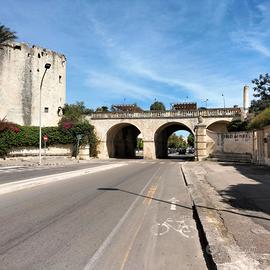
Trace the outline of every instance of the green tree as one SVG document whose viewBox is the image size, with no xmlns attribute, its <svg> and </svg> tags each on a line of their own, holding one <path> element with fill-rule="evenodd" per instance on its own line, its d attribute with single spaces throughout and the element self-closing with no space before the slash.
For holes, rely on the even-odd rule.
<svg viewBox="0 0 270 270">
<path fill-rule="evenodd" d="M 231 132 L 246 131 L 248 128 L 248 123 L 247 121 L 243 121 L 239 119 L 235 120 L 233 120 L 228 124 L 227 128 L 229 132 Z"/>
<path fill-rule="evenodd" d="M 187 148 L 186 143 L 182 136 L 177 136 L 174 132 L 168 139 L 168 147 L 171 148 L 177 149 L 180 148 Z"/>
<path fill-rule="evenodd" d="M 85 107 L 84 102 L 77 102 L 74 104 L 65 104 L 63 110 L 63 116 L 59 123 L 60 125 L 64 122 L 69 122 L 74 123 L 83 122 L 84 118 L 85 120 L 85 115 L 90 113 L 94 111 Z"/>
<path fill-rule="evenodd" d="M 107 106 L 100 106 L 102 107 L 98 107 L 95 112 L 109 112 L 109 110 Z"/>
<path fill-rule="evenodd" d="M 89 143 L 90 147 L 90 156 L 97 156 L 97 148 L 98 140 L 95 134 L 94 128 L 86 119 L 86 114 L 91 110 L 85 107 L 84 102 L 78 102 L 74 104 L 65 104 L 63 111 L 63 118 L 59 121 L 58 125 L 61 131 L 68 136 L 70 136 L 74 145 L 77 145 L 77 135 L 82 135 L 82 140 L 80 141 L 80 145 Z"/>
<path fill-rule="evenodd" d="M 251 101 L 250 112 L 254 112 L 256 114 L 260 113 L 260 112 L 269 107 L 270 107 L 270 77 L 268 73 L 267 73 L 264 75 L 260 74 L 258 79 L 256 79 L 252 80 L 252 83 L 256 85 L 253 88 L 254 92 L 253 96 L 258 99 L 255 99 Z"/>
<path fill-rule="evenodd" d="M 164 111 L 166 110 L 165 106 L 162 102 L 156 101 L 152 104 L 151 103 L 150 110 L 153 111 Z"/>
<path fill-rule="evenodd" d="M 12 31 L 8 28 L 3 25 L 0 25 L 0 46 L 8 42 L 15 41 L 13 40 L 17 39 L 16 33 Z"/>
<path fill-rule="evenodd" d="M 194 147 L 194 135 L 190 133 L 188 136 L 187 141 L 187 142 L 190 147 Z"/>
<path fill-rule="evenodd" d="M 141 138 L 137 138 L 137 144 L 136 148 L 140 150 L 144 149 L 143 148 L 143 139 Z"/>
</svg>

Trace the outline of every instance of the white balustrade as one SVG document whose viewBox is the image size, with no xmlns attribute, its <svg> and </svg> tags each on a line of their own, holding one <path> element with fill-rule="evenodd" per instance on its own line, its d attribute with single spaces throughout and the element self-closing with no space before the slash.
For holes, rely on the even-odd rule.
<svg viewBox="0 0 270 270">
<path fill-rule="evenodd" d="M 241 108 L 230 108 L 222 109 L 218 108 L 216 109 L 193 110 L 165 111 L 156 111 L 130 112 L 104 112 L 92 113 L 90 116 L 91 119 L 115 119 L 119 118 L 121 119 L 144 118 L 195 118 L 200 116 L 205 117 L 231 117 L 241 115 Z"/>
</svg>

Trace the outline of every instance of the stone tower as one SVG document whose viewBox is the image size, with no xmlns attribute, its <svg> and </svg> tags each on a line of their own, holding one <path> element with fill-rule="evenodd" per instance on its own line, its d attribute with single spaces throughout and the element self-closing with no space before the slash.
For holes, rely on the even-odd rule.
<svg viewBox="0 0 270 270">
<path fill-rule="evenodd" d="M 244 114 L 247 115 L 249 108 L 249 88 L 246 84 L 243 89 L 243 106 Z"/>
<path fill-rule="evenodd" d="M 6 118 L 9 121 L 22 125 L 39 126 L 39 104 L 40 84 L 44 69 L 45 63 L 50 63 L 51 67 L 47 72 L 43 83 L 41 96 L 42 100 L 41 110 L 42 114 L 42 126 L 56 126 L 60 118 L 59 111 L 65 103 L 66 99 L 66 59 L 64 55 L 42 48 L 34 46 L 31 47 L 24 43 L 11 43 L 0 47 L 0 119 Z"/>
</svg>

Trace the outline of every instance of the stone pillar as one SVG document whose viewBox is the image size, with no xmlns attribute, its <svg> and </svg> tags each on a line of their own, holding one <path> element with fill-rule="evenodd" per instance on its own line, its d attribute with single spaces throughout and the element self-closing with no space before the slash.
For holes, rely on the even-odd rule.
<svg viewBox="0 0 270 270">
<path fill-rule="evenodd" d="M 78 157 L 80 160 L 89 160 L 90 158 L 90 148 L 88 144 L 86 145 L 84 145 L 79 148 L 79 152 Z"/>
<path fill-rule="evenodd" d="M 202 124 L 197 124 L 195 128 L 195 142 L 196 156 L 196 160 L 199 161 L 200 161 L 206 158 L 207 157 L 206 140 L 206 125 Z"/>
<path fill-rule="evenodd" d="M 100 141 L 100 142 L 98 146 L 98 158 L 103 159 L 108 159 L 109 157 L 107 147 L 106 141 Z"/>
<path fill-rule="evenodd" d="M 156 159 L 155 146 L 155 142 L 151 140 L 152 141 L 145 141 L 144 139 L 143 145 L 144 159 Z"/>
</svg>

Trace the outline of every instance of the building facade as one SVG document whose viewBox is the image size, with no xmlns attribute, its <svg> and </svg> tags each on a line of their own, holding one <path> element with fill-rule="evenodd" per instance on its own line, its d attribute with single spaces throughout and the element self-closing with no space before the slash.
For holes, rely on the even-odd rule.
<svg viewBox="0 0 270 270">
<path fill-rule="evenodd" d="M 64 55 L 42 48 L 35 46 L 30 46 L 24 43 L 11 43 L 0 47 L 0 119 L 6 118 L 9 121 L 22 125 L 35 126 L 39 126 L 39 113 L 40 107 L 39 103 L 40 93 L 40 83 L 45 70 L 44 66 L 47 63 L 51 64 L 50 70 L 48 69 L 44 78 L 41 94 L 41 108 L 42 126 L 56 126 L 60 119 L 61 109 L 64 105 L 66 101 L 66 59 Z"/>
</svg>

